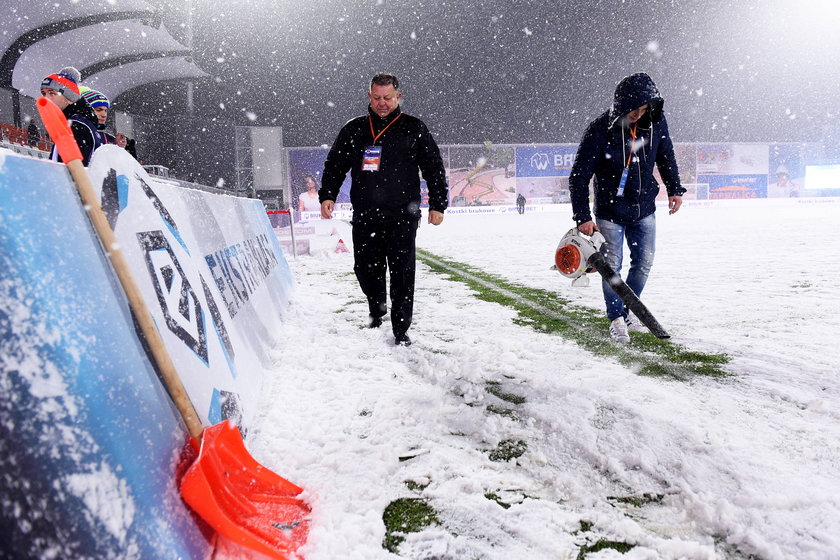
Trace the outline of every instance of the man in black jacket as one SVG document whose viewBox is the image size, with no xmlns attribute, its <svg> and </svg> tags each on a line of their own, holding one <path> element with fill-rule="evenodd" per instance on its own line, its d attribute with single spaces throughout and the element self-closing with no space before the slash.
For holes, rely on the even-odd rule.
<svg viewBox="0 0 840 560">
<path fill-rule="evenodd" d="M 651 78 L 642 72 L 625 77 L 616 87 L 612 108 L 589 124 L 580 143 L 569 181 L 572 203 L 573 216 L 581 233 L 591 236 L 595 230 L 601 231 L 607 241 L 601 249 L 608 264 L 620 274 L 625 238 L 630 251 L 630 266 L 626 283 L 640 297 L 648 277 L 655 253 L 655 201 L 660 188 L 654 176 L 654 166 L 658 167 L 667 191 L 670 215 L 679 210 L 685 189 L 681 186 L 672 142 L 663 110 L 663 100 Z M 628 330 L 641 330 L 641 326 L 605 280 L 602 284 L 608 317 L 611 321 L 610 334 L 613 340 L 620 343 L 629 342 Z M 594 174 L 594 223 L 589 207 L 589 183 Z"/>
<path fill-rule="evenodd" d="M 420 209 L 421 197 L 419 170 L 427 183 L 429 203 L 428 222 L 436 226 L 441 223 L 448 204 L 448 188 L 439 148 L 423 121 L 402 112 L 399 106 L 400 95 L 398 78 L 389 74 L 377 74 L 370 82 L 368 114 L 351 120 L 341 129 L 326 159 L 319 196 L 322 218 L 331 219 L 335 201 L 348 170 L 352 179 L 350 192 L 353 214 L 354 271 L 369 305 L 369 327 L 379 327 L 386 312 L 386 266 L 390 274 L 391 320 L 396 345 L 407 345 L 412 343 L 407 333 L 412 321 L 415 273 L 415 239 L 421 213 Z"/>
</svg>

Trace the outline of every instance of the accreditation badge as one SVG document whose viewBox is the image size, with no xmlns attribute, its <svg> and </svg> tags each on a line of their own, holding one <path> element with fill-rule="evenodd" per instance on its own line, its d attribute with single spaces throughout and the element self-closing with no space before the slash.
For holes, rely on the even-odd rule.
<svg viewBox="0 0 840 560">
<path fill-rule="evenodd" d="M 363 171 L 378 171 L 380 167 L 382 148 L 381 146 L 370 146 L 365 148 L 362 167 Z"/>
</svg>

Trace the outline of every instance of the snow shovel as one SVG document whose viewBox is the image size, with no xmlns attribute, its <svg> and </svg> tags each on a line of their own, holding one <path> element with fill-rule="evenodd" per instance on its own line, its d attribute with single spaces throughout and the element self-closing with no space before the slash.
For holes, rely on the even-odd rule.
<svg viewBox="0 0 840 560">
<path fill-rule="evenodd" d="M 195 512 L 228 541 L 274 559 L 296 558 L 295 552 L 305 542 L 308 535 L 310 507 L 300 496 L 302 489 L 259 464 L 247 451 L 238 428 L 228 421 L 204 429 L 159 334 L 115 235 L 104 214 L 83 164 L 81 155 L 65 116 L 59 108 L 44 96 L 37 99 L 37 107 L 43 122 L 75 184 L 94 228 L 112 264 L 165 386 L 188 429 L 194 448 L 201 441 L 198 457 L 184 475 L 180 488 L 182 496 Z"/>
<path fill-rule="evenodd" d="M 562 238 L 555 252 L 555 269 L 565 276 L 573 279 L 572 285 L 589 285 L 579 280 L 586 280 L 585 273 L 597 271 L 619 296 L 625 304 L 656 337 L 662 339 L 667 339 L 671 336 L 661 325 L 633 291 L 609 265 L 599 251 L 601 245 L 606 242 L 602 234 L 598 230 L 588 239 L 575 228 L 571 228 Z"/>
</svg>

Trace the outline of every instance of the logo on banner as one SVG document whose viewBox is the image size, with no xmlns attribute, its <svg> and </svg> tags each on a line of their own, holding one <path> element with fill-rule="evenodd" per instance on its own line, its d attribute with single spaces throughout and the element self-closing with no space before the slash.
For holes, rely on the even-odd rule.
<svg viewBox="0 0 840 560">
<path fill-rule="evenodd" d="M 204 314 L 201 303 L 192 287 L 165 236 L 162 231 L 137 232 L 138 240 L 144 252 L 144 258 L 168 329 L 196 354 L 204 363 L 208 363 L 208 354 Z"/>
<path fill-rule="evenodd" d="M 530 159 L 531 166 L 539 170 L 544 170 L 548 168 L 550 160 L 549 155 L 545 153 L 539 152 L 533 154 Z"/>
</svg>

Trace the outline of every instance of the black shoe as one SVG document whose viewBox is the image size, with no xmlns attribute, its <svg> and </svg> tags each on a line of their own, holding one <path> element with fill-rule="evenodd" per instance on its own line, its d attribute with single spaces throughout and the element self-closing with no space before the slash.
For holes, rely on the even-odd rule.
<svg viewBox="0 0 840 560">
<path fill-rule="evenodd" d="M 372 329 L 380 327 L 382 324 L 382 317 L 369 316 L 369 320 L 368 327 Z"/>
<path fill-rule="evenodd" d="M 409 346 L 413 343 L 407 334 L 404 333 L 399 335 L 395 335 L 395 345 L 400 346 Z"/>
</svg>

